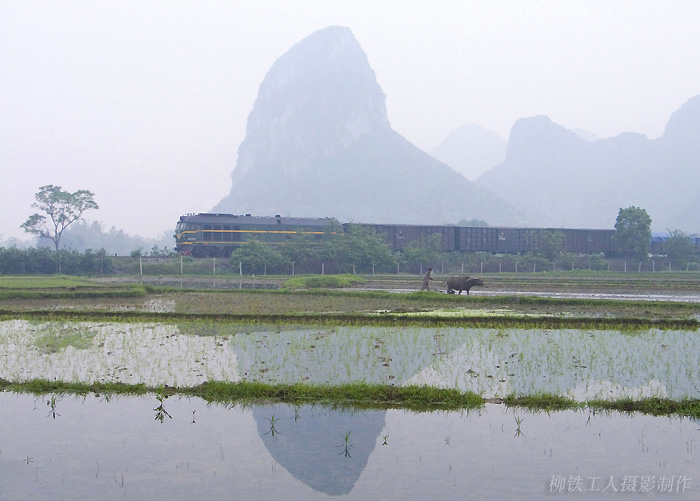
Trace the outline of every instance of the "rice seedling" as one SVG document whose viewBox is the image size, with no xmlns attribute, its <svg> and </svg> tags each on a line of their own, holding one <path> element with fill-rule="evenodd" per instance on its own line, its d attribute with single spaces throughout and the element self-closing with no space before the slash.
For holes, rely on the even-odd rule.
<svg viewBox="0 0 700 501">
<path fill-rule="evenodd" d="M 273 438 L 278 434 L 282 434 L 276 429 L 276 425 L 279 421 L 279 419 L 276 419 L 274 414 L 273 414 L 270 419 L 266 418 L 270 425 L 270 426 L 269 430 L 263 435 L 267 435 L 270 434 Z"/>
<path fill-rule="evenodd" d="M 167 411 L 164 407 L 164 401 L 169 397 L 160 390 L 155 396 L 156 400 L 160 403 L 157 407 L 153 409 L 156 413 L 155 416 L 155 420 L 163 423 L 165 418 L 166 417 L 172 419 L 172 417 Z"/>
<path fill-rule="evenodd" d="M 349 441 L 351 432 L 349 431 L 340 435 L 343 437 L 344 443 L 335 447 L 343 448 L 339 454 L 339 455 L 343 455 L 347 458 L 351 458 L 350 450 L 352 449 L 352 445 Z"/>
<path fill-rule="evenodd" d="M 517 416 L 514 416 L 516 423 L 517 426 L 516 431 L 514 437 L 521 437 L 519 436 L 525 437 L 525 436 L 521 430 L 521 425 L 524 419 Z"/>
<path fill-rule="evenodd" d="M 53 418 L 55 420 L 57 416 L 61 416 L 60 415 L 56 410 L 57 404 L 56 396 L 55 395 L 51 395 L 50 399 L 46 402 L 50 409 L 48 416 Z"/>
</svg>

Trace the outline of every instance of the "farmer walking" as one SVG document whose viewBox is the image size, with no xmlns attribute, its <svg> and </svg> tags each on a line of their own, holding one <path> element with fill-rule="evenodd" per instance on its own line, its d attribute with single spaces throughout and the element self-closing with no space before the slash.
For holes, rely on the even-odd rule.
<svg viewBox="0 0 700 501">
<path fill-rule="evenodd" d="M 423 281 L 421 289 L 421 291 L 425 290 L 426 291 L 430 290 L 429 287 L 429 282 L 434 279 L 431 276 L 432 268 L 428 268 L 427 272 L 423 275 Z"/>
</svg>

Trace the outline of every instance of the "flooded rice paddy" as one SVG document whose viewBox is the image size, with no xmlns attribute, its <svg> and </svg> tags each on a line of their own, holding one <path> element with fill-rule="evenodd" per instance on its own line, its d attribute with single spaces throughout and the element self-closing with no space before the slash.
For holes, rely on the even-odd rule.
<svg viewBox="0 0 700 501">
<path fill-rule="evenodd" d="M 700 495 L 700 422 L 694 419 L 584 410 L 535 413 L 494 403 L 470 412 L 411 412 L 403 410 L 341 410 L 318 406 L 208 404 L 202 399 L 160 395 L 124 396 L 47 394 L 40 396 L 0 392 L 0 499 L 213 499 L 217 498 L 262 499 L 536 499 L 573 496 L 588 498 L 698 499 Z M 657 397 L 680 399 L 700 397 L 700 337 L 697 331 L 648 329 L 628 331 L 612 330 L 440 327 L 330 327 L 249 325 L 201 321 L 165 322 L 109 322 L 8 320 L 0 322 L 0 378 L 16 382 L 40 378 L 70 382 L 119 382 L 152 386 L 192 386 L 213 380 L 337 385 L 356 381 L 393 385 L 426 385 L 472 391 L 486 398 L 549 393 L 579 400 Z"/>
<path fill-rule="evenodd" d="M 394 385 L 426 385 L 472 391 L 486 398 L 549 393 L 579 400 L 656 397 L 675 399 L 696 398 L 700 395 L 700 336 L 694 331 L 648 329 L 631 331 L 607 330 L 439 327 L 328 327 L 243 325 L 211 322 L 149 323 L 9 320 L 0 323 L 0 378 L 15 382 L 38 378 L 68 382 L 103 382 L 144 383 L 149 386 L 191 386 L 213 380 L 289 383 L 303 382 L 336 385 L 355 381 Z"/>
<path fill-rule="evenodd" d="M 572 411 L 533 413 L 488 403 L 481 411 L 416 413 L 399 410 L 334 410 L 322 407 L 277 405 L 250 407 L 210 405 L 196 398 L 115 397 L 0 394 L 0 499 L 263 499 L 531 499 L 556 498 L 617 499 L 697 499 L 700 495 L 700 423 L 689 419 Z"/>
</svg>

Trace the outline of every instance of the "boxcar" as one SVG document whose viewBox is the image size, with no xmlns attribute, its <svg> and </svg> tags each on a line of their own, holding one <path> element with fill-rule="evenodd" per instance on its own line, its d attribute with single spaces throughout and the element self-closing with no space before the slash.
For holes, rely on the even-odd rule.
<svg viewBox="0 0 700 501">
<path fill-rule="evenodd" d="M 384 236 L 385 241 L 393 251 L 401 251 L 411 244 L 423 240 L 430 238 L 433 234 L 440 234 L 442 237 L 442 250 L 446 252 L 455 250 L 457 234 L 456 227 L 446 226 L 430 226 L 410 225 L 400 224 L 396 225 L 380 224 L 360 224 L 360 226 L 369 227 L 379 234 Z"/>
</svg>

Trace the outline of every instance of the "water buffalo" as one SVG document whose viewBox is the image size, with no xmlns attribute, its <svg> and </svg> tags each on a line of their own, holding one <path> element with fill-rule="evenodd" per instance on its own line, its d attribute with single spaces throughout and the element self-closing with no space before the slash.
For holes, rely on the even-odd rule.
<svg viewBox="0 0 700 501">
<path fill-rule="evenodd" d="M 465 275 L 451 277 L 446 281 L 447 285 L 447 294 L 453 294 L 455 290 L 458 290 L 460 295 L 464 289 L 469 296 L 469 290 L 474 286 L 485 286 L 484 282 L 478 278 L 471 278 Z"/>
</svg>

